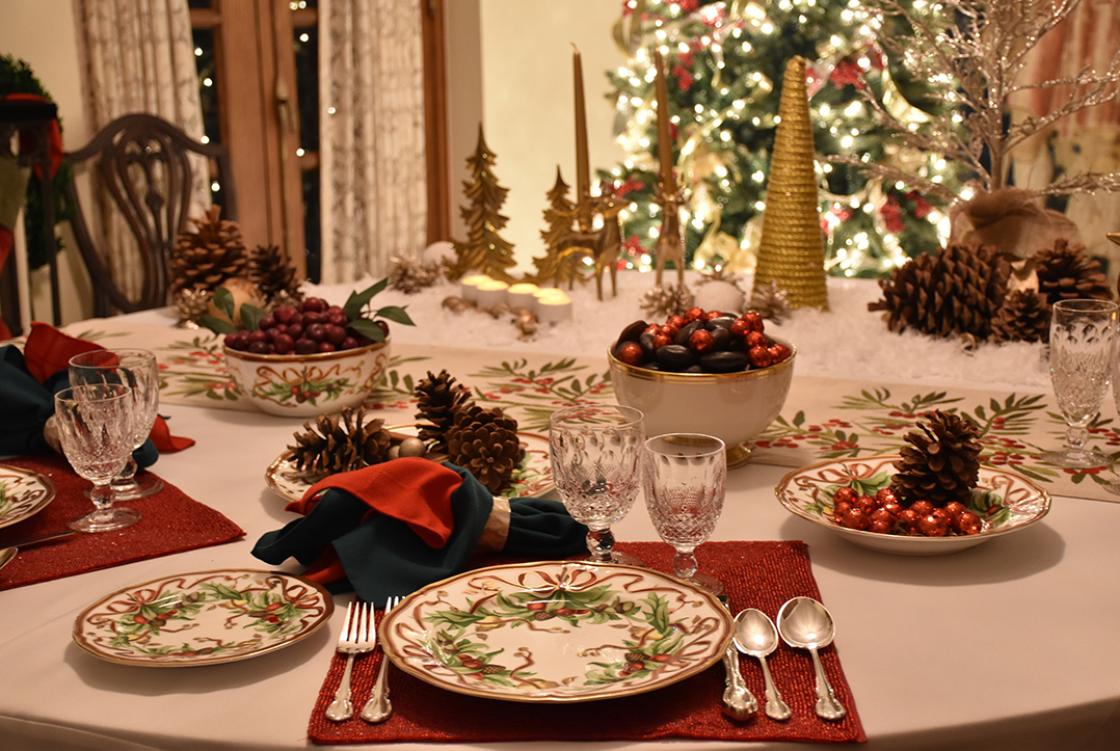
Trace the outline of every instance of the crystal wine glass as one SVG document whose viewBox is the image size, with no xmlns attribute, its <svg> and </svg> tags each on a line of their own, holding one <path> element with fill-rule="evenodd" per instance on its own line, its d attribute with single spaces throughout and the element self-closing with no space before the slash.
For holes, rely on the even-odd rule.
<svg viewBox="0 0 1120 751">
<path fill-rule="evenodd" d="M 1118 312 L 1118 307 L 1113 301 L 1076 299 L 1060 301 L 1054 305 L 1050 333 L 1050 372 L 1057 402 L 1067 424 L 1066 443 L 1064 449 L 1043 454 L 1044 460 L 1057 466 L 1069 468 L 1084 468 L 1107 465 L 1109 458 L 1098 450 L 1086 447 L 1087 426 L 1100 409 L 1109 378 Z"/>
<path fill-rule="evenodd" d="M 102 532 L 126 527 L 138 521 L 141 515 L 133 509 L 114 508 L 110 481 L 121 472 L 132 450 L 132 405 L 130 389 L 122 384 L 92 384 L 75 386 L 59 391 L 55 396 L 55 417 L 60 441 L 64 454 L 77 474 L 95 484 L 91 496 L 95 506 L 94 511 L 69 523 L 70 528 L 84 532 Z"/>
<path fill-rule="evenodd" d="M 716 595 L 723 594 L 723 584 L 715 577 L 699 572 L 694 550 L 710 537 L 721 514 L 725 495 L 727 467 L 724 442 L 718 438 L 697 433 L 672 433 L 648 438 L 643 453 L 643 479 L 646 505 L 652 521 L 661 538 L 676 550 L 673 564 L 675 575 Z"/>
<path fill-rule="evenodd" d="M 71 385 L 103 384 L 123 384 L 131 389 L 131 411 L 133 422 L 131 438 L 134 450 L 140 448 L 148 438 L 157 414 L 159 401 L 159 373 L 156 357 L 152 352 L 140 349 L 122 349 L 118 350 L 95 350 L 77 355 L 69 360 L 69 373 Z M 134 500 L 151 495 L 162 489 L 164 483 L 149 473 L 136 480 L 137 465 L 130 451 L 126 465 L 120 475 L 111 482 L 115 501 Z"/>
<path fill-rule="evenodd" d="M 608 405 L 585 405 L 563 409 L 551 414 L 549 435 L 552 472 L 559 494 L 572 517 L 589 528 L 587 544 L 593 562 L 641 564 L 637 558 L 613 551 L 614 538 L 609 527 L 623 518 L 631 510 L 639 489 L 643 415 L 639 410 L 629 407 Z"/>
</svg>

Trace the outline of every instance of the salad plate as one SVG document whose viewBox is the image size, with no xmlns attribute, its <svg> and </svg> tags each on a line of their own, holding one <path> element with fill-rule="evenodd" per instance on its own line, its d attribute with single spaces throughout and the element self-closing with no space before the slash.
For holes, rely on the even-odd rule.
<svg viewBox="0 0 1120 751">
<path fill-rule="evenodd" d="M 518 431 L 518 437 L 525 450 L 525 457 L 519 467 L 514 470 L 511 488 L 504 494 L 510 497 L 543 497 L 554 490 L 549 453 L 548 437 L 537 433 Z M 286 450 L 270 464 L 265 473 L 266 484 L 275 493 L 289 501 L 298 501 L 313 484 L 302 477 Z M 418 427 L 413 424 L 387 427 L 390 432 L 413 437 L 418 434 Z"/>
<path fill-rule="evenodd" d="M 187 667 L 239 661 L 274 652 L 307 638 L 327 622 L 334 608 L 331 596 L 316 584 L 283 573 L 252 570 L 219 570 L 173 575 L 130 586 L 107 595 L 83 610 L 74 623 L 73 639 L 78 646 L 97 657 L 114 663 L 159 668 Z"/>
<path fill-rule="evenodd" d="M 775 487 L 776 498 L 790 513 L 827 529 L 862 547 L 900 555 L 927 556 L 954 553 L 1021 530 L 1041 520 L 1049 512 L 1051 500 L 1047 492 L 1028 479 L 1012 471 L 994 467 L 980 466 L 978 487 L 973 490 L 967 507 L 981 518 L 980 534 L 931 537 L 880 533 L 846 528 L 832 521 L 833 496 L 840 487 L 852 487 L 862 494 L 873 495 L 881 488 L 889 487 L 899 455 L 881 455 L 863 458 L 842 459 L 820 463 L 789 472 Z"/>
<path fill-rule="evenodd" d="M 33 471 L 14 466 L 0 464 L 0 528 L 16 524 L 42 511 L 55 498 L 55 489 L 49 478 Z"/>
<path fill-rule="evenodd" d="M 666 574 L 626 565 L 555 561 L 493 566 L 464 573 L 430 585 L 410 595 L 388 613 L 380 625 L 379 640 L 388 659 L 398 668 L 438 688 L 473 696 L 517 702 L 574 703 L 622 697 L 652 691 L 693 676 L 720 660 L 731 638 L 732 626 L 729 614 L 716 597 Z"/>
</svg>

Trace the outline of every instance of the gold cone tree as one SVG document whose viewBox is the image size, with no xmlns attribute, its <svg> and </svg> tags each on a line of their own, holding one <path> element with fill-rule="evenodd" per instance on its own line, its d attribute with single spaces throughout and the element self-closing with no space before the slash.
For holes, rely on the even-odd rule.
<svg viewBox="0 0 1120 751">
<path fill-rule="evenodd" d="M 755 291 L 769 288 L 772 281 L 787 294 L 791 307 L 828 308 L 822 234 L 820 224 L 817 183 L 814 168 L 814 148 L 805 80 L 806 60 L 795 56 L 787 65 L 784 75 L 779 110 L 781 121 L 778 125 L 770 168 L 763 225 L 754 280 Z"/>
</svg>

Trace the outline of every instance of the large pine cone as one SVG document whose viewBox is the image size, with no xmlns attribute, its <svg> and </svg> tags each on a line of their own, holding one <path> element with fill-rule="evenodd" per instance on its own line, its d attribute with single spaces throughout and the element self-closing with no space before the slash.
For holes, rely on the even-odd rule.
<svg viewBox="0 0 1120 751">
<path fill-rule="evenodd" d="M 361 468 L 386 461 L 389 457 L 391 438 L 381 419 L 364 420 L 364 409 L 345 408 L 340 413 L 319 416 L 316 420 L 305 423 L 302 430 L 294 434 L 295 444 L 288 447 L 292 461 L 306 480 L 315 481 L 329 475 Z"/>
<path fill-rule="evenodd" d="M 868 305 L 870 311 L 885 311 L 883 316 L 890 331 L 901 332 L 911 328 L 929 334 L 945 337 L 967 332 L 979 339 L 986 339 L 990 333 L 991 320 L 1002 304 L 1010 271 L 1009 263 L 992 246 L 976 246 L 952 245 L 931 255 L 917 256 L 893 271 L 889 277 L 879 282 L 884 298 Z"/>
<path fill-rule="evenodd" d="M 1032 257 L 1038 275 L 1040 291 L 1046 295 L 1050 304 L 1066 299 L 1112 299 L 1111 289 L 1098 260 L 1085 254 L 1084 245 L 1071 245 L 1065 240 L 1057 240 L 1052 248 L 1039 250 Z"/>
<path fill-rule="evenodd" d="M 171 291 L 175 293 L 185 289 L 213 291 L 229 278 L 247 277 L 249 269 L 249 261 L 238 223 L 220 219 L 220 207 L 215 205 L 210 207 L 202 218 L 193 220 L 194 232 L 182 232 L 177 236 L 175 246 L 170 257 Z"/>
<path fill-rule="evenodd" d="M 277 304 L 282 299 L 284 303 L 297 303 L 303 299 L 303 294 L 300 289 L 300 282 L 296 269 L 285 254 L 275 245 L 259 245 L 252 253 L 249 263 L 249 280 L 256 284 L 266 302 L 271 305 Z"/>
<path fill-rule="evenodd" d="M 501 493 L 509 487 L 513 472 L 518 468 L 524 456 L 524 450 L 518 441 L 516 420 L 505 415 L 501 409 L 485 409 L 474 404 L 459 411 L 454 422 L 447 433 L 447 453 L 450 461 L 468 470 L 495 495 Z"/>
<path fill-rule="evenodd" d="M 1045 296 L 1033 290 L 1017 290 L 1009 294 L 991 324 L 991 339 L 996 342 L 1014 341 L 1037 342 L 1047 342 L 1049 338 L 1051 308 Z"/>
<path fill-rule="evenodd" d="M 444 369 L 437 376 L 428 371 L 426 378 L 421 380 L 414 390 L 418 400 L 417 420 L 421 422 L 420 431 L 420 438 L 430 443 L 435 450 L 447 450 L 446 435 L 455 419 L 456 413 L 469 403 L 471 397 L 468 389 L 460 384 Z"/>
<path fill-rule="evenodd" d="M 934 506 L 942 507 L 953 500 L 968 504 L 971 490 L 978 484 L 981 446 L 978 426 L 968 417 L 936 410 L 925 423 L 918 423 L 918 429 L 907 434 L 905 440 L 909 445 L 901 449 L 901 459 L 895 462 L 896 473 L 892 482 L 892 489 L 901 502 L 908 505 L 923 499 L 930 501 Z"/>
</svg>

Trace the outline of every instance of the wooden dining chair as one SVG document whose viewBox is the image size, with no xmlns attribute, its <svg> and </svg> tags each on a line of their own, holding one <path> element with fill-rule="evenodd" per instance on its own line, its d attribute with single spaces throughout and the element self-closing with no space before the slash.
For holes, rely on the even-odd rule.
<svg viewBox="0 0 1120 751">
<path fill-rule="evenodd" d="M 74 168 L 64 190 L 72 211 L 71 221 L 77 245 L 92 281 L 94 292 L 94 315 L 101 317 L 115 310 L 126 313 L 168 305 L 169 258 L 177 236 L 188 220 L 193 174 L 188 154 L 194 153 L 216 161 L 223 188 L 223 215 L 229 219 L 236 219 L 236 199 L 228 155 L 224 146 L 195 141 L 173 124 L 151 114 L 138 113 L 125 115 L 109 123 L 84 148 L 64 154 L 64 161 Z M 87 162 L 94 177 L 95 190 L 102 191 L 122 217 L 136 243 L 142 272 L 142 284 L 138 296 L 129 296 L 111 272 L 106 249 L 98 247 L 90 230 L 74 179 L 77 170 Z"/>
</svg>

